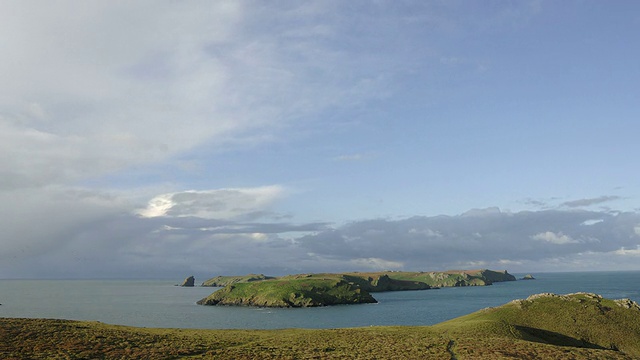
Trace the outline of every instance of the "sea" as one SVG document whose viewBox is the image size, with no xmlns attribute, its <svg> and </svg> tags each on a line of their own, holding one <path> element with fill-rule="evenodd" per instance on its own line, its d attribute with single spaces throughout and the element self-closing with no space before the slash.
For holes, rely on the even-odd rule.
<svg viewBox="0 0 640 360">
<path fill-rule="evenodd" d="M 560 294 L 579 292 L 593 292 L 612 299 L 628 298 L 640 303 L 640 271 L 627 272 L 594 272 L 534 273 L 535 280 L 523 280 L 495 283 L 490 286 L 444 288 L 416 291 L 402 291 L 371 294 L 378 300 L 377 304 L 344 305 L 310 308 L 266 308 L 196 305 L 196 301 L 209 295 L 217 289 L 209 287 L 175 287 L 176 280 L 0 280 L 0 317 L 21 318 L 48 318 L 99 321 L 104 323 L 141 327 L 216 329 L 338 328 L 397 325 L 409 325 L 414 326 L 431 325 L 467 314 L 484 308 L 499 306 L 515 299 L 522 299 L 534 294 L 546 292 Z M 513 274 L 520 279 L 525 274 Z"/>
</svg>

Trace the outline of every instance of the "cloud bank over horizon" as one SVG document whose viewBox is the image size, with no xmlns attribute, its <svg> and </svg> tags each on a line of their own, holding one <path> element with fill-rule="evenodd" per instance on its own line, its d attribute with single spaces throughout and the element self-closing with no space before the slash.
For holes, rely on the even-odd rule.
<svg viewBox="0 0 640 360">
<path fill-rule="evenodd" d="M 352 221 L 342 224 L 318 223 L 296 223 L 285 220 L 272 210 L 271 192 L 280 193 L 279 186 L 251 189 L 227 189 L 159 195 L 149 202 L 154 213 L 118 212 L 117 199 L 96 199 L 85 194 L 69 194 L 69 205 L 95 210 L 71 228 L 56 225 L 62 220 L 58 215 L 42 218 L 39 224 L 43 232 L 36 237 L 18 242 L 2 242 L 0 270 L 7 277 L 119 278 L 170 277 L 196 273 L 199 277 L 260 272 L 274 275 L 309 272 L 384 270 L 437 270 L 483 268 L 506 269 L 512 272 L 609 270 L 614 263 L 619 270 L 634 270 L 640 257 L 640 214 L 633 212 L 615 212 L 574 209 L 504 212 L 496 208 L 474 209 L 459 215 L 420 216 L 398 219 L 371 219 Z M 158 198 L 171 199 L 171 206 L 157 212 Z M 14 232 L 29 232 L 16 226 Z"/>
<path fill-rule="evenodd" d="M 531 1 L 478 4 L 457 1 L 402 3 L 393 2 L 285 1 L 267 5 L 257 1 L 141 1 L 125 3 L 68 1 L 60 3 L 0 2 L 0 192 L 0 278 L 79 277 L 182 277 L 186 273 L 204 274 L 258 272 L 271 273 L 376 269 L 430 270 L 478 267 L 505 268 L 511 271 L 637 269 L 640 250 L 639 170 L 630 154 L 640 153 L 636 88 L 640 78 L 635 61 L 640 53 L 625 37 L 638 32 L 638 3 L 625 3 L 613 8 L 597 3 Z"/>
</svg>

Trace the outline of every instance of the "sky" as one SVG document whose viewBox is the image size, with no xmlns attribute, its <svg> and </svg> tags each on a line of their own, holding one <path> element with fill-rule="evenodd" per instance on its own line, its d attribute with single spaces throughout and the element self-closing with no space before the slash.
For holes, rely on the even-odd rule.
<svg viewBox="0 0 640 360">
<path fill-rule="evenodd" d="M 640 65 L 640 3 L 636 1 L 213 1 L 166 1 L 38 1 L 0 2 L 0 268 L 0 278 L 183 278 L 192 274 L 201 280 L 223 274 L 404 270 L 413 271 L 486 268 L 517 273 L 553 271 L 640 270 L 640 167 L 635 159 L 640 152 Z"/>
</svg>

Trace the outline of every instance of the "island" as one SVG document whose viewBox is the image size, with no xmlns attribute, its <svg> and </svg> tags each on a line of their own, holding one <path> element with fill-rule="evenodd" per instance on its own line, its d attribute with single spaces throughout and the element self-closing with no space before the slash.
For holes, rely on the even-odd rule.
<svg viewBox="0 0 640 360">
<path fill-rule="evenodd" d="M 546 293 L 534 295 L 493 308 L 488 308 L 431 326 L 383 326 L 337 329 L 224 330 L 138 328 L 113 325 L 97 322 L 48 319 L 0 318 L 0 353 L 3 358 L 12 359 L 60 358 L 143 359 L 213 358 L 218 359 L 312 359 L 400 358 L 415 359 L 467 359 L 482 360 L 507 359 L 640 359 L 640 306 L 630 299 L 612 300 L 592 293 L 578 293 L 563 295 Z"/>
<path fill-rule="evenodd" d="M 194 287 L 195 285 L 195 280 L 194 276 L 190 276 L 186 278 L 185 279 L 179 286 L 184 287 Z"/>
<path fill-rule="evenodd" d="M 391 291 L 424 290 L 442 287 L 485 286 L 504 281 L 516 281 L 515 277 L 506 271 L 496 271 L 485 269 L 478 270 L 453 270 L 442 272 L 402 272 L 398 271 L 380 272 L 367 272 L 300 274 L 277 277 L 268 277 L 263 275 L 227 276 L 220 276 L 207 280 L 202 284 L 215 284 L 223 288 L 198 301 L 198 305 L 225 305 L 271 307 L 311 307 L 344 304 L 360 304 L 377 302 L 370 293 Z"/>
</svg>

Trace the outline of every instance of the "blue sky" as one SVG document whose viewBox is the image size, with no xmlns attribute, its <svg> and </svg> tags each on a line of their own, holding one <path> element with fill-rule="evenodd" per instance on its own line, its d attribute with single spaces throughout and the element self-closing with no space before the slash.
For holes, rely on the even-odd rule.
<svg viewBox="0 0 640 360">
<path fill-rule="evenodd" d="M 274 273 L 382 269 L 429 270 L 483 267 L 524 271 L 637 270 L 640 254 L 639 171 L 633 160 L 639 152 L 638 92 L 640 47 L 633 36 L 640 30 L 640 5 L 633 1 L 349 2 L 334 1 L 261 3 L 256 1 L 93 3 L 71 2 L 56 4 L 25 2 L 0 4 L 0 70 L 0 155 L 0 277 L 159 277 L 254 272 Z"/>
</svg>

